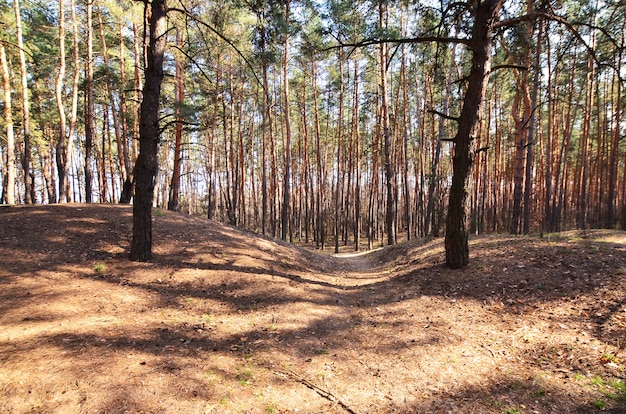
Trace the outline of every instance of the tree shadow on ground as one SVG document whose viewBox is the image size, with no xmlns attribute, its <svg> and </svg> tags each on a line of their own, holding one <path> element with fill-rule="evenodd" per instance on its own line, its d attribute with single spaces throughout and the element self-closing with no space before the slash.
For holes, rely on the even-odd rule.
<svg viewBox="0 0 626 414">
<path fill-rule="evenodd" d="M 0 292 L 0 309 L 3 323 L 26 328 L 70 318 L 70 324 L 84 315 L 46 311 L 24 315 L 18 308 L 31 308 L 38 303 L 72 302 L 73 289 L 94 289 L 93 298 L 103 299 L 106 289 L 147 295 L 151 300 L 145 312 L 176 310 L 185 316 L 157 321 L 145 327 L 102 325 L 94 331 L 72 332 L 61 327 L 22 339 L 10 339 L 0 350 L 0 360 L 11 361 L 17 353 L 37 352 L 41 347 L 51 347 L 81 362 L 67 369 L 75 378 L 90 370 L 103 374 L 105 367 L 91 366 L 89 356 L 151 355 L 148 365 L 134 368 L 140 374 L 144 368 L 166 376 L 185 369 L 189 360 L 207 362 L 220 383 L 237 383 L 238 372 L 220 368 L 214 360 L 222 356 L 237 361 L 253 361 L 269 376 L 268 383 L 277 386 L 286 381 L 275 374 L 281 361 L 298 360 L 299 369 L 313 375 L 341 363 L 356 373 L 364 390 L 374 389 L 379 379 L 414 381 L 410 372 L 433 362 L 420 356 L 426 348 L 433 359 L 452 353 L 476 331 L 462 332 L 456 319 L 489 318 L 511 321 L 528 314 L 542 313 L 546 324 L 587 330 L 594 338 L 610 345 L 624 335 L 616 318 L 624 311 L 626 255 L 624 244 L 588 239 L 545 241 L 535 239 L 498 237 L 475 240 L 470 267 L 453 271 L 441 265 L 442 241 L 415 242 L 348 259 L 323 256 L 236 229 L 172 214 L 155 218 L 156 252 L 153 264 L 127 262 L 126 258 L 128 210 L 113 210 L 127 226 L 112 228 L 108 220 L 74 217 L 72 208 L 58 208 L 63 218 L 46 217 L 45 225 L 23 222 L 22 231 L 44 231 L 41 237 L 14 244 L 21 226 L 14 225 L 0 246 L 11 265 L 0 271 L 0 279 L 7 288 Z M 445 392 L 428 390 L 425 397 L 416 397 L 420 390 L 412 390 L 407 401 L 376 402 L 376 412 L 502 412 L 505 408 L 557 412 L 562 405 L 575 412 L 593 412 L 597 388 L 574 395 L 568 394 L 567 384 L 571 377 L 560 377 L 544 387 L 520 373 L 509 373 L 482 384 L 453 387 Z M 515 349 L 511 358 L 539 372 L 594 375 L 599 367 L 588 347 L 572 348 L 551 340 L 534 340 Z M 202 379 L 191 379 L 181 399 L 216 399 L 216 386 Z M 477 344 L 473 352 L 492 356 L 494 370 L 507 362 L 509 349 L 497 342 Z M 137 409 L 145 397 L 129 395 L 103 401 L 97 410 Z M 235 329 L 204 323 L 204 315 L 226 320 L 232 315 L 250 322 Z M 398 377 L 391 377 L 395 364 L 410 364 Z M 107 271 L 94 273 L 93 262 L 104 261 Z M 51 291 L 46 284 L 67 283 L 66 290 Z M 360 362 L 357 350 L 379 359 Z M 549 312 L 563 305 L 575 311 L 568 313 Z M 309 319 L 295 320 L 289 310 L 302 313 Z M 114 332 L 106 337 L 101 330 L 106 326 Z M 623 379 L 623 372 L 606 373 Z M 553 386 L 561 380 L 563 387 Z"/>
</svg>

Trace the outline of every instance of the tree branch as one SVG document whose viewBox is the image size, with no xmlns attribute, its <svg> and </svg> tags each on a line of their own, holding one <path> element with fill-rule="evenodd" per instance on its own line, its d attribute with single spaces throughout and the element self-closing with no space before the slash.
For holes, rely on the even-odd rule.
<svg viewBox="0 0 626 414">
<path fill-rule="evenodd" d="M 257 81 L 263 90 L 265 90 L 262 82 L 259 77 L 256 73 L 253 66 L 243 53 L 239 49 L 234 43 L 234 42 L 225 36 L 212 26 L 204 21 L 199 19 L 192 15 L 190 11 L 181 3 L 182 9 L 174 8 L 170 8 L 169 11 L 173 11 L 181 13 L 196 23 L 201 25 L 206 28 L 228 44 L 228 45 L 232 47 L 243 60 L 246 64 Z"/>
<path fill-rule="evenodd" d="M 337 403 L 349 413 L 352 414 L 358 414 L 355 410 L 329 391 L 320 387 L 303 377 L 291 370 L 284 371 L 275 371 L 276 373 L 293 378 L 294 379 L 317 393 L 321 396 L 329 400 L 329 401 Z"/>
<path fill-rule="evenodd" d="M 196 60 L 180 47 L 177 45 L 172 45 L 173 48 L 177 50 L 185 56 L 189 61 L 193 63 L 195 67 L 199 70 L 203 77 L 211 84 L 213 84 L 213 82 L 211 78 L 205 73 L 200 64 L 196 62 Z"/>
<path fill-rule="evenodd" d="M 536 19 L 541 18 L 558 23 L 566 27 L 571 34 L 579 41 L 583 44 L 585 48 L 599 67 L 603 66 L 612 68 L 617 74 L 620 80 L 624 83 L 624 79 L 621 75 L 620 68 L 616 68 L 611 64 L 601 62 L 596 53 L 595 49 L 587 43 L 576 27 L 579 25 L 588 27 L 600 31 L 609 38 L 611 42 L 617 46 L 617 44 L 605 29 L 585 23 L 571 22 L 565 18 L 554 13 L 547 12 L 542 10 L 540 10 L 521 16 L 494 23 L 494 29 L 505 28 L 513 26 L 526 21 L 532 21 Z"/>
<path fill-rule="evenodd" d="M 386 39 L 384 38 L 380 39 L 368 38 L 357 42 L 349 43 L 340 42 L 338 44 L 321 50 L 324 51 L 328 51 L 336 49 L 349 47 L 356 48 L 387 43 L 396 44 L 409 44 L 430 43 L 432 42 L 449 44 L 452 43 L 470 45 L 470 40 L 466 39 L 450 37 L 428 36 L 423 36 L 425 37 L 417 36 L 419 37 L 394 39 L 390 38 Z"/>
<path fill-rule="evenodd" d="M 490 73 L 493 73 L 498 70 L 503 69 L 512 69 L 525 70 L 529 70 L 530 68 L 526 66 L 522 65 L 510 64 L 503 64 L 499 65 L 496 65 L 492 67 Z"/>
<path fill-rule="evenodd" d="M 428 112 L 435 114 L 445 119 L 456 121 L 460 120 L 459 119 L 459 117 L 452 116 L 438 111 L 434 109 L 429 109 Z"/>
</svg>

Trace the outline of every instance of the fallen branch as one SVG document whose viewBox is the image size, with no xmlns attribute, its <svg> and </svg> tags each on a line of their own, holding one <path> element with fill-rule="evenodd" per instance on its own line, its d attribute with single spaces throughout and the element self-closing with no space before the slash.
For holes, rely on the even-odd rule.
<svg viewBox="0 0 626 414">
<path fill-rule="evenodd" d="M 338 404 L 351 414 L 358 414 L 357 412 L 332 393 L 322 388 L 303 377 L 299 375 L 295 372 L 291 370 L 285 371 L 275 371 L 278 373 L 290 377 L 311 389 L 316 392 L 321 396 L 329 400 Z"/>
<path fill-rule="evenodd" d="M 480 342 L 480 346 L 488 351 L 489 351 L 489 352 L 495 360 L 496 357 L 493 351 L 488 347 L 485 344 L 481 343 Z"/>
</svg>

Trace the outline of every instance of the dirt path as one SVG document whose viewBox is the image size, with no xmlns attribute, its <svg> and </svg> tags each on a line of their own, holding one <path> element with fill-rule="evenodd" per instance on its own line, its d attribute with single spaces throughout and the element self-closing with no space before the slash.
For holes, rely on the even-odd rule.
<svg viewBox="0 0 626 414">
<path fill-rule="evenodd" d="M 626 391 L 622 344 L 626 344 L 626 238 L 623 232 L 570 233 L 548 238 L 482 237 L 471 241 L 472 262 L 467 269 L 452 271 L 442 266 L 443 252 L 442 240 L 409 243 L 362 254 L 323 255 L 227 226 L 178 214 L 155 213 L 155 263 L 130 263 L 126 258 L 131 225 L 130 208 L 121 206 L 76 206 L 13 207 L 0 211 L 0 413 L 52 412 L 65 413 L 323 413 L 559 413 L 626 412 Z"/>
</svg>

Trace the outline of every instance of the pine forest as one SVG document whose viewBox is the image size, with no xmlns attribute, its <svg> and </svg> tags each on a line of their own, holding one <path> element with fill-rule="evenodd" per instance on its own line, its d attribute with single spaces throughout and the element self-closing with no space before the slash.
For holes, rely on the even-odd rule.
<svg viewBox="0 0 626 414">
<path fill-rule="evenodd" d="M 5 0 L 0 3 L 0 54 L 3 85 L 0 142 L 2 204 L 105 203 L 134 203 L 136 215 L 141 205 L 199 215 L 277 238 L 321 249 L 363 250 L 416 238 L 446 236 L 447 261 L 453 268 L 467 265 L 467 235 L 489 233 L 552 233 L 571 229 L 626 228 L 625 63 L 626 5 L 623 1 L 485 0 L 452 1 L 312 0 L 143 0 Z"/>
</svg>

